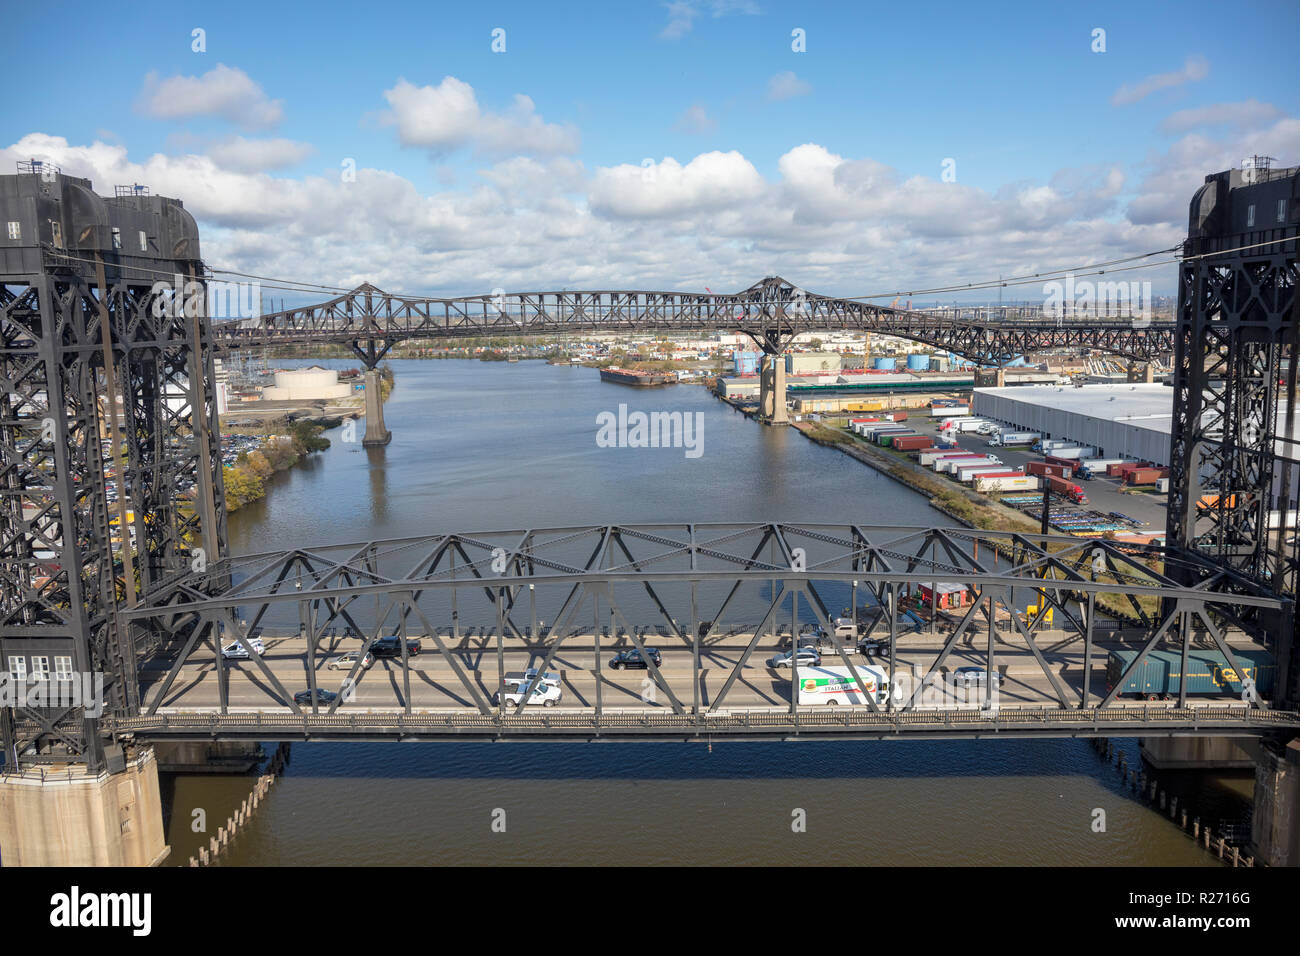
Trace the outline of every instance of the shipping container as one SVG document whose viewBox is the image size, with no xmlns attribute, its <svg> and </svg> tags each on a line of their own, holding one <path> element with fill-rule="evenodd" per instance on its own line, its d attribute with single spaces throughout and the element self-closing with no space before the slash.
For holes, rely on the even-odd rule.
<svg viewBox="0 0 1300 956">
<path fill-rule="evenodd" d="M 893 442 L 898 438 L 922 437 L 914 429 L 909 429 L 903 432 L 885 433 L 877 437 L 877 443 L 886 447 L 894 447 Z"/>
<path fill-rule="evenodd" d="M 1272 654 L 1262 650 L 1231 650 L 1243 672 L 1236 672 L 1219 650 L 1188 649 L 1186 680 L 1188 694 L 1242 696 L 1244 679 L 1253 681 L 1257 693 L 1264 698 L 1270 697 L 1273 689 L 1276 667 Z M 1182 687 L 1182 656 L 1180 651 L 1152 650 L 1120 688 L 1120 694 L 1151 698 L 1179 694 Z M 1110 650 L 1107 660 L 1107 691 L 1114 690 L 1126 670 L 1140 654 L 1136 650 Z"/>
<path fill-rule="evenodd" d="M 930 467 L 938 460 L 949 455 L 970 454 L 956 445 L 950 448 L 942 448 L 932 452 L 922 452 L 918 459 L 919 463 L 923 466 Z"/>
<path fill-rule="evenodd" d="M 1067 469 L 1067 474 L 1063 477 L 1072 477 L 1081 463 L 1076 459 L 1059 457 L 1054 455 L 1047 455 L 1043 458 L 1045 463 L 1059 466 Z"/>
<path fill-rule="evenodd" d="M 1088 500 L 1081 487 L 1066 479 L 1050 476 L 1046 479 L 1051 490 L 1078 504 L 1086 504 Z"/>
<path fill-rule="evenodd" d="M 975 478 L 974 487 L 977 492 L 1004 491 L 1035 491 L 1039 489 L 1039 479 L 1031 475 L 1004 476 L 982 476 Z"/>
<path fill-rule="evenodd" d="M 932 447 L 932 439 L 924 435 L 917 434 L 910 436 L 904 436 L 895 438 L 892 446 L 895 450 L 902 451 L 918 451 L 922 449 L 928 449 Z"/>
<path fill-rule="evenodd" d="M 1072 467 L 1067 464 L 1053 463 L 1044 461 L 1027 462 L 1026 469 L 1029 474 L 1044 477 L 1051 477 L 1068 478 L 1072 476 Z"/>
<path fill-rule="evenodd" d="M 988 455 L 977 455 L 969 451 L 965 451 L 958 455 L 946 455 L 942 458 L 935 459 L 935 471 L 943 473 L 952 471 L 955 465 L 962 462 L 983 462 L 988 459 Z"/>
<path fill-rule="evenodd" d="M 970 408 L 968 405 L 932 403 L 930 407 L 930 416 L 949 419 L 970 415 Z"/>
<path fill-rule="evenodd" d="M 1079 461 L 1096 455 L 1096 449 L 1091 447 L 1071 445 L 1069 446 L 1054 446 L 1047 452 L 1047 456 L 1051 458 Z"/>
<path fill-rule="evenodd" d="M 956 476 L 961 469 L 977 466 L 1002 466 L 1001 462 L 989 457 L 977 457 L 968 459 L 950 459 L 940 463 L 940 471 Z"/>
<path fill-rule="evenodd" d="M 1094 459 L 1085 460 L 1080 462 L 1075 472 L 1076 477 L 1088 480 L 1105 475 L 1110 466 L 1123 463 L 1123 459 L 1116 458 L 1106 459 Z"/>
<path fill-rule="evenodd" d="M 1151 467 L 1137 468 L 1130 471 L 1125 475 L 1125 483 L 1129 485 L 1154 485 L 1158 479 L 1167 477 L 1168 473 L 1167 469 Z"/>
<path fill-rule="evenodd" d="M 1109 477 L 1122 477 L 1125 469 L 1128 468 L 1140 467 L 1141 463 L 1131 460 L 1122 460 L 1118 462 L 1107 466 L 1105 474 Z"/>
<path fill-rule="evenodd" d="M 1023 476 L 1024 472 L 1008 469 L 1006 465 L 997 464 L 990 466 L 979 466 L 971 468 L 962 468 L 957 470 L 956 477 L 960 482 L 968 484 L 973 482 L 977 477 L 984 476 L 1012 477 Z"/>
</svg>

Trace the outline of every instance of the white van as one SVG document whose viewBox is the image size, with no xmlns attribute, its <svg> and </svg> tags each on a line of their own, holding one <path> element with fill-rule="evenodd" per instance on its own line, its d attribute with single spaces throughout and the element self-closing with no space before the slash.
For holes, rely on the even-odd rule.
<svg viewBox="0 0 1300 956">
<path fill-rule="evenodd" d="M 868 705 L 868 700 L 847 666 L 820 666 L 816 667 L 800 667 L 797 705 L 802 706 L 835 705 Z M 887 701 L 889 689 L 887 673 L 881 669 L 869 666 L 857 666 L 856 670 L 867 692 L 873 695 L 878 705 L 883 705 Z"/>
<path fill-rule="evenodd" d="M 538 679 L 538 672 L 531 668 L 523 672 L 507 673 L 504 678 L 502 691 L 494 695 L 493 704 L 498 706 L 504 698 L 505 707 L 517 707 L 528 692 L 528 705 L 553 706 L 562 699 L 561 677 L 558 673 L 548 672 Z"/>
</svg>

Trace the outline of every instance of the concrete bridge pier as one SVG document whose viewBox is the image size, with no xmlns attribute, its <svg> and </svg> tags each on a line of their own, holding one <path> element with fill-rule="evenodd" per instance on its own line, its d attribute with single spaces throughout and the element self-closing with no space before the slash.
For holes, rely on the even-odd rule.
<svg viewBox="0 0 1300 956">
<path fill-rule="evenodd" d="M 1256 768 L 1252 822 L 1252 846 L 1256 859 L 1268 866 L 1300 866 L 1300 737 L 1280 747 L 1261 742 Z"/>
<path fill-rule="evenodd" d="M 786 404 L 786 375 L 784 354 L 763 354 L 760 378 L 760 417 L 769 424 L 788 424 L 789 420 Z"/>
<path fill-rule="evenodd" d="M 381 376 L 377 368 L 367 368 L 365 375 L 365 410 L 366 428 L 362 443 L 364 447 L 384 446 L 391 441 L 392 434 L 385 426 L 383 415 L 383 404 L 380 393 L 381 389 Z"/>
<path fill-rule="evenodd" d="M 26 767 L 19 771 L 0 774 L 0 866 L 156 866 L 171 852 L 165 841 L 156 758 L 151 747 L 128 748 L 119 761 L 108 761 L 121 767 L 114 772 L 88 773 L 85 765 L 77 764 Z"/>
</svg>

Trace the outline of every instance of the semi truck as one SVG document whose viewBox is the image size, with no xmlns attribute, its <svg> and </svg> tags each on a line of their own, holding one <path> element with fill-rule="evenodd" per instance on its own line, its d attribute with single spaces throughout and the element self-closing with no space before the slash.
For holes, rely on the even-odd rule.
<svg viewBox="0 0 1300 956">
<path fill-rule="evenodd" d="M 1252 680 L 1256 694 L 1264 699 L 1271 696 L 1275 679 L 1276 665 L 1272 654 L 1263 650 L 1231 650 L 1242 671 L 1234 670 L 1219 650 L 1189 649 L 1186 676 L 1187 694 L 1192 695 L 1227 695 L 1240 698 L 1247 688 L 1243 681 Z M 1181 651 L 1152 650 L 1119 689 L 1120 695 L 1143 697 L 1149 700 L 1180 694 L 1183 683 Z M 1110 650 L 1107 660 L 1107 692 L 1114 690 L 1125 671 L 1141 653 L 1134 650 Z"/>
<path fill-rule="evenodd" d="M 1081 487 L 1067 479 L 1051 476 L 1046 478 L 1050 490 L 1078 504 L 1087 504 L 1088 500 Z"/>
<path fill-rule="evenodd" d="M 1024 445 L 1028 445 L 1040 437 L 1038 433 L 1011 431 L 1004 429 L 991 435 L 987 443 L 991 447 Z"/>
<path fill-rule="evenodd" d="M 1121 463 L 1125 460 L 1120 458 L 1099 459 L 1095 458 L 1081 461 L 1075 471 L 1075 477 L 1087 480 L 1106 475 L 1108 466 Z"/>
<path fill-rule="evenodd" d="M 864 686 L 867 694 L 873 695 L 878 705 L 886 704 L 889 688 L 887 673 L 881 669 L 867 665 L 854 667 L 862 681 L 861 687 L 848 666 L 800 666 L 797 704 L 801 706 L 838 705 L 868 705 L 868 698 L 863 692 Z"/>
</svg>

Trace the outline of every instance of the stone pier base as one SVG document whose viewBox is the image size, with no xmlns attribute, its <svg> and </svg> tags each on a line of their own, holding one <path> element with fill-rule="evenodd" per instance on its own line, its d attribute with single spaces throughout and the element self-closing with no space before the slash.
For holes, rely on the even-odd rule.
<svg viewBox="0 0 1300 956">
<path fill-rule="evenodd" d="M 165 841 L 156 761 L 152 749 L 144 746 L 127 754 L 125 770 L 88 776 L 83 766 L 75 765 L 25 769 L 21 772 L 0 774 L 0 866 L 153 866 L 163 862 L 170 850 Z"/>
<path fill-rule="evenodd" d="M 1252 847 L 1256 859 L 1269 866 L 1300 866 L 1300 739 L 1292 741 L 1280 751 L 1270 746 L 1261 746 L 1257 764 L 1252 819 Z"/>
<path fill-rule="evenodd" d="M 786 380 L 785 359 L 783 355 L 764 354 L 762 361 L 762 367 L 760 375 L 760 418 L 770 424 L 788 424 L 789 420 L 786 402 Z"/>
<path fill-rule="evenodd" d="M 365 374 L 365 410 L 366 428 L 362 443 L 364 447 L 380 446 L 388 444 L 391 440 L 392 434 L 385 426 L 383 415 L 383 403 L 380 396 L 381 388 L 380 381 L 381 377 L 378 369 L 368 369 Z"/>
</svg>

